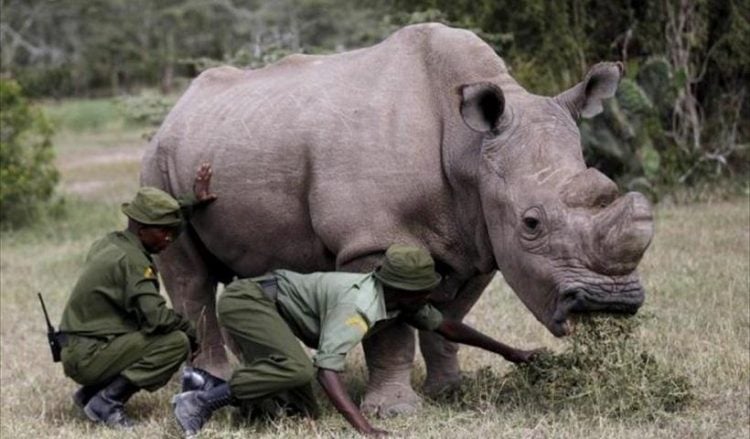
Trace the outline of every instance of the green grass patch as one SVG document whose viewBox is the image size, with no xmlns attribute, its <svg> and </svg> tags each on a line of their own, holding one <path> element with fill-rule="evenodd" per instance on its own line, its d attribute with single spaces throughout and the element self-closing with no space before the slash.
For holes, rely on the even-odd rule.
<svg viewBox="0 0 750 439">
<path fill-rule="evenodd" d="M 594 315 L 581 318 L 567 348 L 560 354 L 543 353 L 530 363 L 515 368 L 502 379 L 496 397 L 499 403 L 522 406 L 535 411 L 555 411 L 571 410 L 590 416 L 603 416 L 615 418 L 653 418 L 664 412 L 672 413 L 685 407 L 693 398 L 692 387 L 687 378 L 659 360 L 640 342 L 634 333 L 645 317 L 622 318 Z"/>
<path fill-rule="evenodd" d="M 100 132 L 115 129 L 121 129 L 124 123 L 124 119 L 117 100 L 112 98 L 101 98 L 99 99 L 73 99 L 48 103 L 43 106 L 45 114 L 54 124 L 58 130 L 66 130 L 78 133 L 85 132 Z"/>
</svg>

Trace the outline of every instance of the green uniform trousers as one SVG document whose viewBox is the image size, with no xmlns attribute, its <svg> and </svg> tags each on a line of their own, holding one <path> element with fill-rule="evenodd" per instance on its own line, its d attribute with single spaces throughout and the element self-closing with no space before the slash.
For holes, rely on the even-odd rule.
<svg viewBox="0 0 750 439">
<path fill-rule="evenodd" d="M 233 283 L 225 289 L 217 303 L 218 321 L 231 337 L 240 351 L 242 364 L 233 371 L 229 384 L 233 397 L 237 399 L 246 411 L 253 404 L 262 410 L 267 400 L 273 398 L 292 411 L 314 417 L 318 415 L 318 408 L 311 386 L 315 371 L 312 362 L 287 324 L 278 312 L 275 302 L 265 296 L 261 287 L 256 282 L 246 281 Z"/>
<path fill-rule="evenodd" d="M 189 339 L 184 332 L 176 330 L 166 334 L 150 335 L 139 332 L 128 333 L 108 340 L 103 340 L 71 335 L 66 346 L 62 349 L 62 362 L 65 374 L 81 385 L 99 385 L 107 382 L 119 375 L 123 376 L 140 388 L 153 391 L 165 385 L 187 357 L 190 349 Z"/>
</svg>

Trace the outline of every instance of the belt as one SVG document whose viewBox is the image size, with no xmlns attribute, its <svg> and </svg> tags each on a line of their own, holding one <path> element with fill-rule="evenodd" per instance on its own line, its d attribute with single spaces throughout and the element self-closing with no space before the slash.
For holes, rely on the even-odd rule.
<svg viewBox="0 0 750 439">
<path fill-rule="evenodd" d="M 70 340 L 69 338 L 69 334 L 68 334 L 64 332 L 58 332 L 56 333 L 55 334 L 55 338 L 60 347 L 66 347 L 68 344 Z"/>
<path fill-rule="evenodd" d="M 278 280 L 273 276 L 262 278 L 256 281 L 260 286 L 265 296 L 270 300 L 275 302 L 277 298 L 278 294 Z"/>
<path fill-rule="evenodd" d="M 70 344 L 73 338 L 85 338 L 94 340 L 102 342 L 107 342 L 111 340 L 117 336 L 95 336 L 81 335 L 73 333 L 68 333 L 60 331 L 55 333 L 56 340 L 61 347 L 65 347 Z"/>
</svg>

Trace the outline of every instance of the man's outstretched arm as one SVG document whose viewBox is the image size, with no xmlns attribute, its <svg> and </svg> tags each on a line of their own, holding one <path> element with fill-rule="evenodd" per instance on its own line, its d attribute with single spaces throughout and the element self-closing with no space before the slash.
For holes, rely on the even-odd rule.
<svg viewBox="0 0 750 439">
<path fill-rule="evenodd" d="M 440 325 L 435 331 L 450 341 L 457 343 L 478 347 L 488 351 L 496 353 L 502 356 L 507 360 L 514 363 L 525 363 L 531 360 L 534 355 L 538 354 L 542 350 L 522 350 L 509 346 L 494 339 L 456 320 L 444 319 Z"/>
<path fill-rule="evenodd" d="M 317 374 L 317 378 L 325 392 L 335 407 L 356 430 L 362 434 L 376 436 L 383 436 L 388 434 L 386 431 L 374 428 L 370 424 L 357 407 L 350 399 L 340 379 L 338 372 L 329 369 L 319 368 Z"/>
</svg>

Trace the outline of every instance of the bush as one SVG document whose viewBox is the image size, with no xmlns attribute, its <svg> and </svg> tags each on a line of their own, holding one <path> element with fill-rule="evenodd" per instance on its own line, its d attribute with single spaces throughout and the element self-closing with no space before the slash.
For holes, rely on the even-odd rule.
<svg viewBox="0 0 750 439">
<path fill-rule="evenodd" d="M 4 228 L 21 226 L 29 223 L 37 217 L 41 207 L 51 198 L 59 176 L 53 162 L 54 158 L 51 141 L 53 130 L 50 124 L 41 112 L 31 107 L 23 95 L 21 87 L 14 80 L 0 79 L 0 226 Z"/>
<path fill-rule="evenodd" d="M 130 124 L 137 126 L 144 126 L 152 128 L 156 128 L 161 125 L 166 116 L 174 105 L 175 101 L 174 97 L 170 97 L 152 93 L 143 93 L 139 95 L 123 97 L 118 100 L 119 108 L 126 121 Z"/>
</svg>

